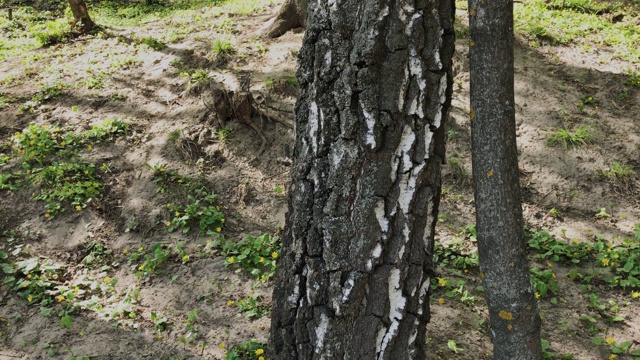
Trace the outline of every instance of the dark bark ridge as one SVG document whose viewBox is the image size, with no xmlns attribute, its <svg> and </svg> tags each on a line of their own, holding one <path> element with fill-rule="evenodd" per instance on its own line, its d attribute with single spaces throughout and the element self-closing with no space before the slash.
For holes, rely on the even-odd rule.
<svg viewBox="0 0 640 360">
<path fill-rule="evenodd" d="M 542 359 L 540 336 L 540 320 L 533 288 L 530 280 L 524 235 L 516 140 L 514 97 L 513 4 L 511 0 L 469 0 L 470 26 L 470 65 L 472 144 L 472 156 L 478 245 L 481 273 L 484 279 L 493 337 L 495 359 Z"/>
<path fill-rule="evenodd" d="M 296 107 L 296 139 L 286 228 L 283 237 L 283 250 L 275 283 L 269 356 L 273 359 L 419 359 L 425 356 L 424 341 L 429 313 L 427 293 L 433 268 L 432 260 L 433 238 L 440 192 L 440 167 L 444 157 L 444 120 L 448 115 L 451 91 L 451 59 L 454 49 L 454 1 L 344 0 L 326 0 L 310 4 L 307 29 L 300 54 L 298 78 L 302 91 Z"/>
</svg>

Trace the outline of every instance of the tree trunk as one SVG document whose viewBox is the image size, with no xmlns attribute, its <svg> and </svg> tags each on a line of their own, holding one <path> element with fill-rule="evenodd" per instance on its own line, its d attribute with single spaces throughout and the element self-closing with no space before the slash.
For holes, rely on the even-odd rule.
<svg viewBox="0 0 640 360">
<path fill-rule="evenodd" d="M 444 157 L 445 134 L 443 124 L 448 115 L 451 91 L 451 59 L 454 48 L 454 4 L 452 0 L 423 1 L 389 0 L 322 0 L 310 3 L 308 25 L 300 55 L 297 77 L 302 91 L 296 107 L 296 135 L 289 201 L 282 253 L 274 288 L 269 358 L 277 359 L 424 359 L 426 324 L 429 318 L 428 291 L 433 272 L 433 239 L 440 194 L 440 170 Z"/>
<path fill-rule="evenodd" d="M 82 33 L 86 33 L 93 29 L 95 25 L 91 19 L 88 12 L 85 2 L 82 0 L 68 0 L 72 12 L 74 17 L 75 23 L 80 25 L 80 29 Z"/>
<path fill-rule="evenodd" d="M 542 359 L 540 336 L 540 321 L 537 304 L 530 278 L 524 235 L 516 141 L 514 100 L 513 5 L 512 0 L 469 0 L 470 28 L 470 60 L 472 144 L 472 152 L 477 234 L 481 272 L 484 279 L 493 337 L 495 359 L 513 360 Z"/>
<path fill-rule="evenodd" d="M 267 29 L 266 34 L 269 37 L 274 38 L 282 35 L 292 29 L 306 26 L 307 16 L 308 0 L 286 0 L 275 17 L 269 28 Z"/>
</svg>

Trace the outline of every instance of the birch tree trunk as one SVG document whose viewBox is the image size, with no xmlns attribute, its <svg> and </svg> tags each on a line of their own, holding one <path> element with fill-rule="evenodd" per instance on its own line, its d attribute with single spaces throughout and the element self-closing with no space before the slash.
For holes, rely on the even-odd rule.
<svg viewBox="0 0 640 360">
<path fill-rule="evenodd" d="M 470 75 L 473 179 L 475 196 L 477 239 L 481 272 L 484 279 L 494 345 L 494 359 L 513 360 L 542 359 L 538 308 L 530 278 L 524 235 L 516 140 L 514 97 L 513 4 L 512 0 L 469 0 L 470 30 Z"/>
<path fill-rule="evenodd" d="M 302 91 L 296 107 L 296 135 L 289 202 L 282 252 L 274 289 L 269 358 L 277 359 L 425 359 L 425 336 L 429 313 L 428 297 L 430 280 L 433 275 L 432 250 L 440 193 L 440 170 L 444 157 L 445 133 L 443 123 L 448 116 L 451 91 L 451 59 L 454 48 L 454 4 L 452 0 L 421 1 L 393 0 L 321 0 L 310 4 L 307 29 L 300 54 L 298 78 Z"/>
</svg>

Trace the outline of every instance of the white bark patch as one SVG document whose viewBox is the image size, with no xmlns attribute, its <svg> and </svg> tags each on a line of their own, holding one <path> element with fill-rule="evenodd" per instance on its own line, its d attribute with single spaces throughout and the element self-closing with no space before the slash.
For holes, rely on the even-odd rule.
<svg viewBox="0 0 640 360">
<path fill-rule="evenodd" d="M 382 247 L 380 243 L 377 243 L 372 252 L 372 257 L 373 259 L 377 259 L 381 256 L 382 252 Z"/>
<path fill-rule="evenodd" d="M 441 78 L 439 87 L 438 92 L 440 105 L 436 114 L 434 117 L 433 124 L 436 128 L 440 128 L 442 117 L 442 111 L 444 104 L 446 101 L 447 78 L 445 73 Z"/>
<path fill-rule="evenodd" d="M 331 156 L 330 156 L 332 163 L 334 169 L 336 169 L 342 160 L 344 156 L 345 153 L 344 146 L 333 146 L 331 149 Z"/>
<path fill-rule="evenodd" d="M 395 268 L 390 271 L 389 278 L 389 286 L 388 286 L 390 306 L 389 311 L 389 318 L 392 322 L 382 341 L 379 352 L 378 359 L 383 359 L 385 350 L 389 343 L 397 334 L 400 320 L 403 318 L 403 311 L 406 304 L 406 298 L 402 295 L 402 291 L 400 285 L 400 270 Z"/>
<path fill-rule="evenodd" d="M 381 350 L 381 347 L 383 339 L 387 331 L 387 327 L 386 329 L 383 325 L 378 331 L 377 337 L 376 340 L 376 354 L 379 354 Z"/>
<path fill-rule="evenodd" d="M 370 146 L 372 150 L 376 145 L 375 135 L 374 130 L 376 121 L 375 117 L 372 112 L 365 108 L 364 103 L 360 102 L 361 109 L 367 126 L 366 137 L 366 144 Z"/>
<path fill-rule="evenodd" d="M 326 335 L 329 325 L 329 319 L 323 312 L 320 316 L 320 322 L 315 330 L 316 337 L 315 352 L 317 354 L 321 354 L 324 346 L 324 339 Z"/>
<path fill-rule="evenodd" d="M 385 6 L 382 10 L 377 19 L 378 22 L 382 21 L 389 13 L 389 7 L 387 6 Z"/>
<path fill-rule="evenodd" d="M 295 286 L 292 294 L 287 298 L 289 305 L 293 307 L 297 306 L 298 301 L 300 297 L 299 291 L 300 289 L 300 283 L 301 279 L 300 275 L 296 275 L 295 278 Z"/>
<path fill-rule="evenodd" d="M 403 179 L 400 183 L 400 193 L 398 199 L 398 205 L 404 214 L 408 214 L 410 204 L 414 197 L 416 186 L 417 179 L 425 165 L 425 163 L 421 163 L 413 168 L 408 175 L 403 175 Z"/>
<path fill-rule="evenodd" d="M 324 59 L 324 64 L 327 69 L 331 67 L 332 57 L 332 53 L 329 49 L 326 54 L 325 52 Z"/>
<path fill-rule="evenodd" d="M 353 277 L 353 272 L 349 277 L 342 290 L 342 302 L 345 303 L 348 301 L 349 296 L 354 288 L 355 284 Z"/>
<path fill-rule="evenodd" d="M 319 127 L 319 112 L 317 104 L 315 101 L 312 101 L 309 106 L 308 127 L 309 131 L 308 131 L 312 147 L 314 154 L 317 154 L 317 134 Z"/>
<path fill-rule="evenodd" d="M 424 281 L 420 289 L 420 291 L 418 295 L 418 314 L 422 316 L 423 309 L 422 311 L 423 307 L 422 304 L 423 304 L 426 298 L 427 293 L 430 286 L 430 277 L 427 277 Z"/>
<path fill-rule="evenodd" d="M 412 166 L 409 152 L 411 149 L 415 141 L 415 135 L 413 131 L 410 126 L 404 125 L 403 131 L 400 142 L 398 146 L 392 159 L 392 166 L 391 177 L 392 181 L 396 181 L 397 171 L 399 166 L 399 162 L 402 157 L 403 165 L 402 172 L 407 172 Z"/>
<path fill-rule="evenodd" d="M 413 27 L 417 20 L 422 16 L 422 12 L 418 12 L 413 14 L 407 23 L 405 29 L 405 34 L 409 36 L 411 36 L 413 33 Z"/>
<path fill-rule="evenodd" d="M 415 77 L 420 91 L 417 96 L 414 100 L 416 103 L 414 107 L 412 103 L 411 110 L 407 113 L 410 115 L 416 114 L 420 119 L 424 118 L 423 103 L 424 105 L 424 94 L 426 87 L 426 81 L 423 75 L 424 74 L 422 61 L 415 48 L 413 46 L 409 51 L 410 58 L 409 59 L 409 68 L 411 76 Z"/>
<path fill-rule="evenodd" d="M 374 248 L 368 261 L 367 260 L 366 268 L 369 272 L 373 267 L 373 260 L 376 260 L 381 256 L 382 252 L 382 247 L 380 243 L 377 243 Z"/>
<path fill-rule="evenodd" d="M 425 126 L 425 145 L 424 151 L 425 149 L 425 154 L 424 158 L 425 160 L 429 158 L 430 154 L 430 146 L 432 141 L 433 135 L 429 127 Z M 441 111 L 440 109 L 438 113 L 442 112 Z"/>
<path fill-rule="evenodd" d="M 389 221 L 385 215 L 385 201 L 381 198 L 376 204 L 375 208 L 374 209 L 376 217 L 382 232 L 382 240 L 386 239 L 386 233 L 388 232 L 389 226 Z"/>
<path fill-rule="evenodd" d="M 441 70 L 443 66 L 441 60 L 440 47 L 441 49 L 444 30 L 445 29 L 440 29 L 439 31 L 439 35 L 438 40 L 435 45 L 434 48 L 434 59 L 436 63 L 438 71 L 439 70 Z"/>
<path fill-rule="evenodd" d="M 407 223 L 405 222 L 403 229 L 403 244 L 400 249 L 398 255 L 398 260 L 402 259 L 403 256 L 405 251 L 405 245 L 408 241 L 409 240 L 410 230 Z"/>
</svg>

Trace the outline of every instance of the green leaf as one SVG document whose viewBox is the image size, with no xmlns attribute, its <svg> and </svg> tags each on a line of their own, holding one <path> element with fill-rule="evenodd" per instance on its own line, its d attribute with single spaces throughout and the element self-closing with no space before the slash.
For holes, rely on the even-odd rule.
<svg viewBox="0 0 640 360">
<path fill-rule="evenodd" d="M 61 325 L 62 325 L 68 329 L 70 329 L 72 324 L 72 320 L 71 316 L 67 315 L 61 317 Z"/>
<path fill-rule="evenodd" d="M 448 340 L 447 345 L 447 347 L 455 353 L 457 353 L 463 351 L 463 349 L 459 348 L 457 345 L 455 340 Z"/>
<path fill-rule="evenodd" d="M 16 272 L 16 270 L 9 264 L 4 263 L 0 263 L 0 267 L 5 274 L 12 274 Z"/>
</svg>

